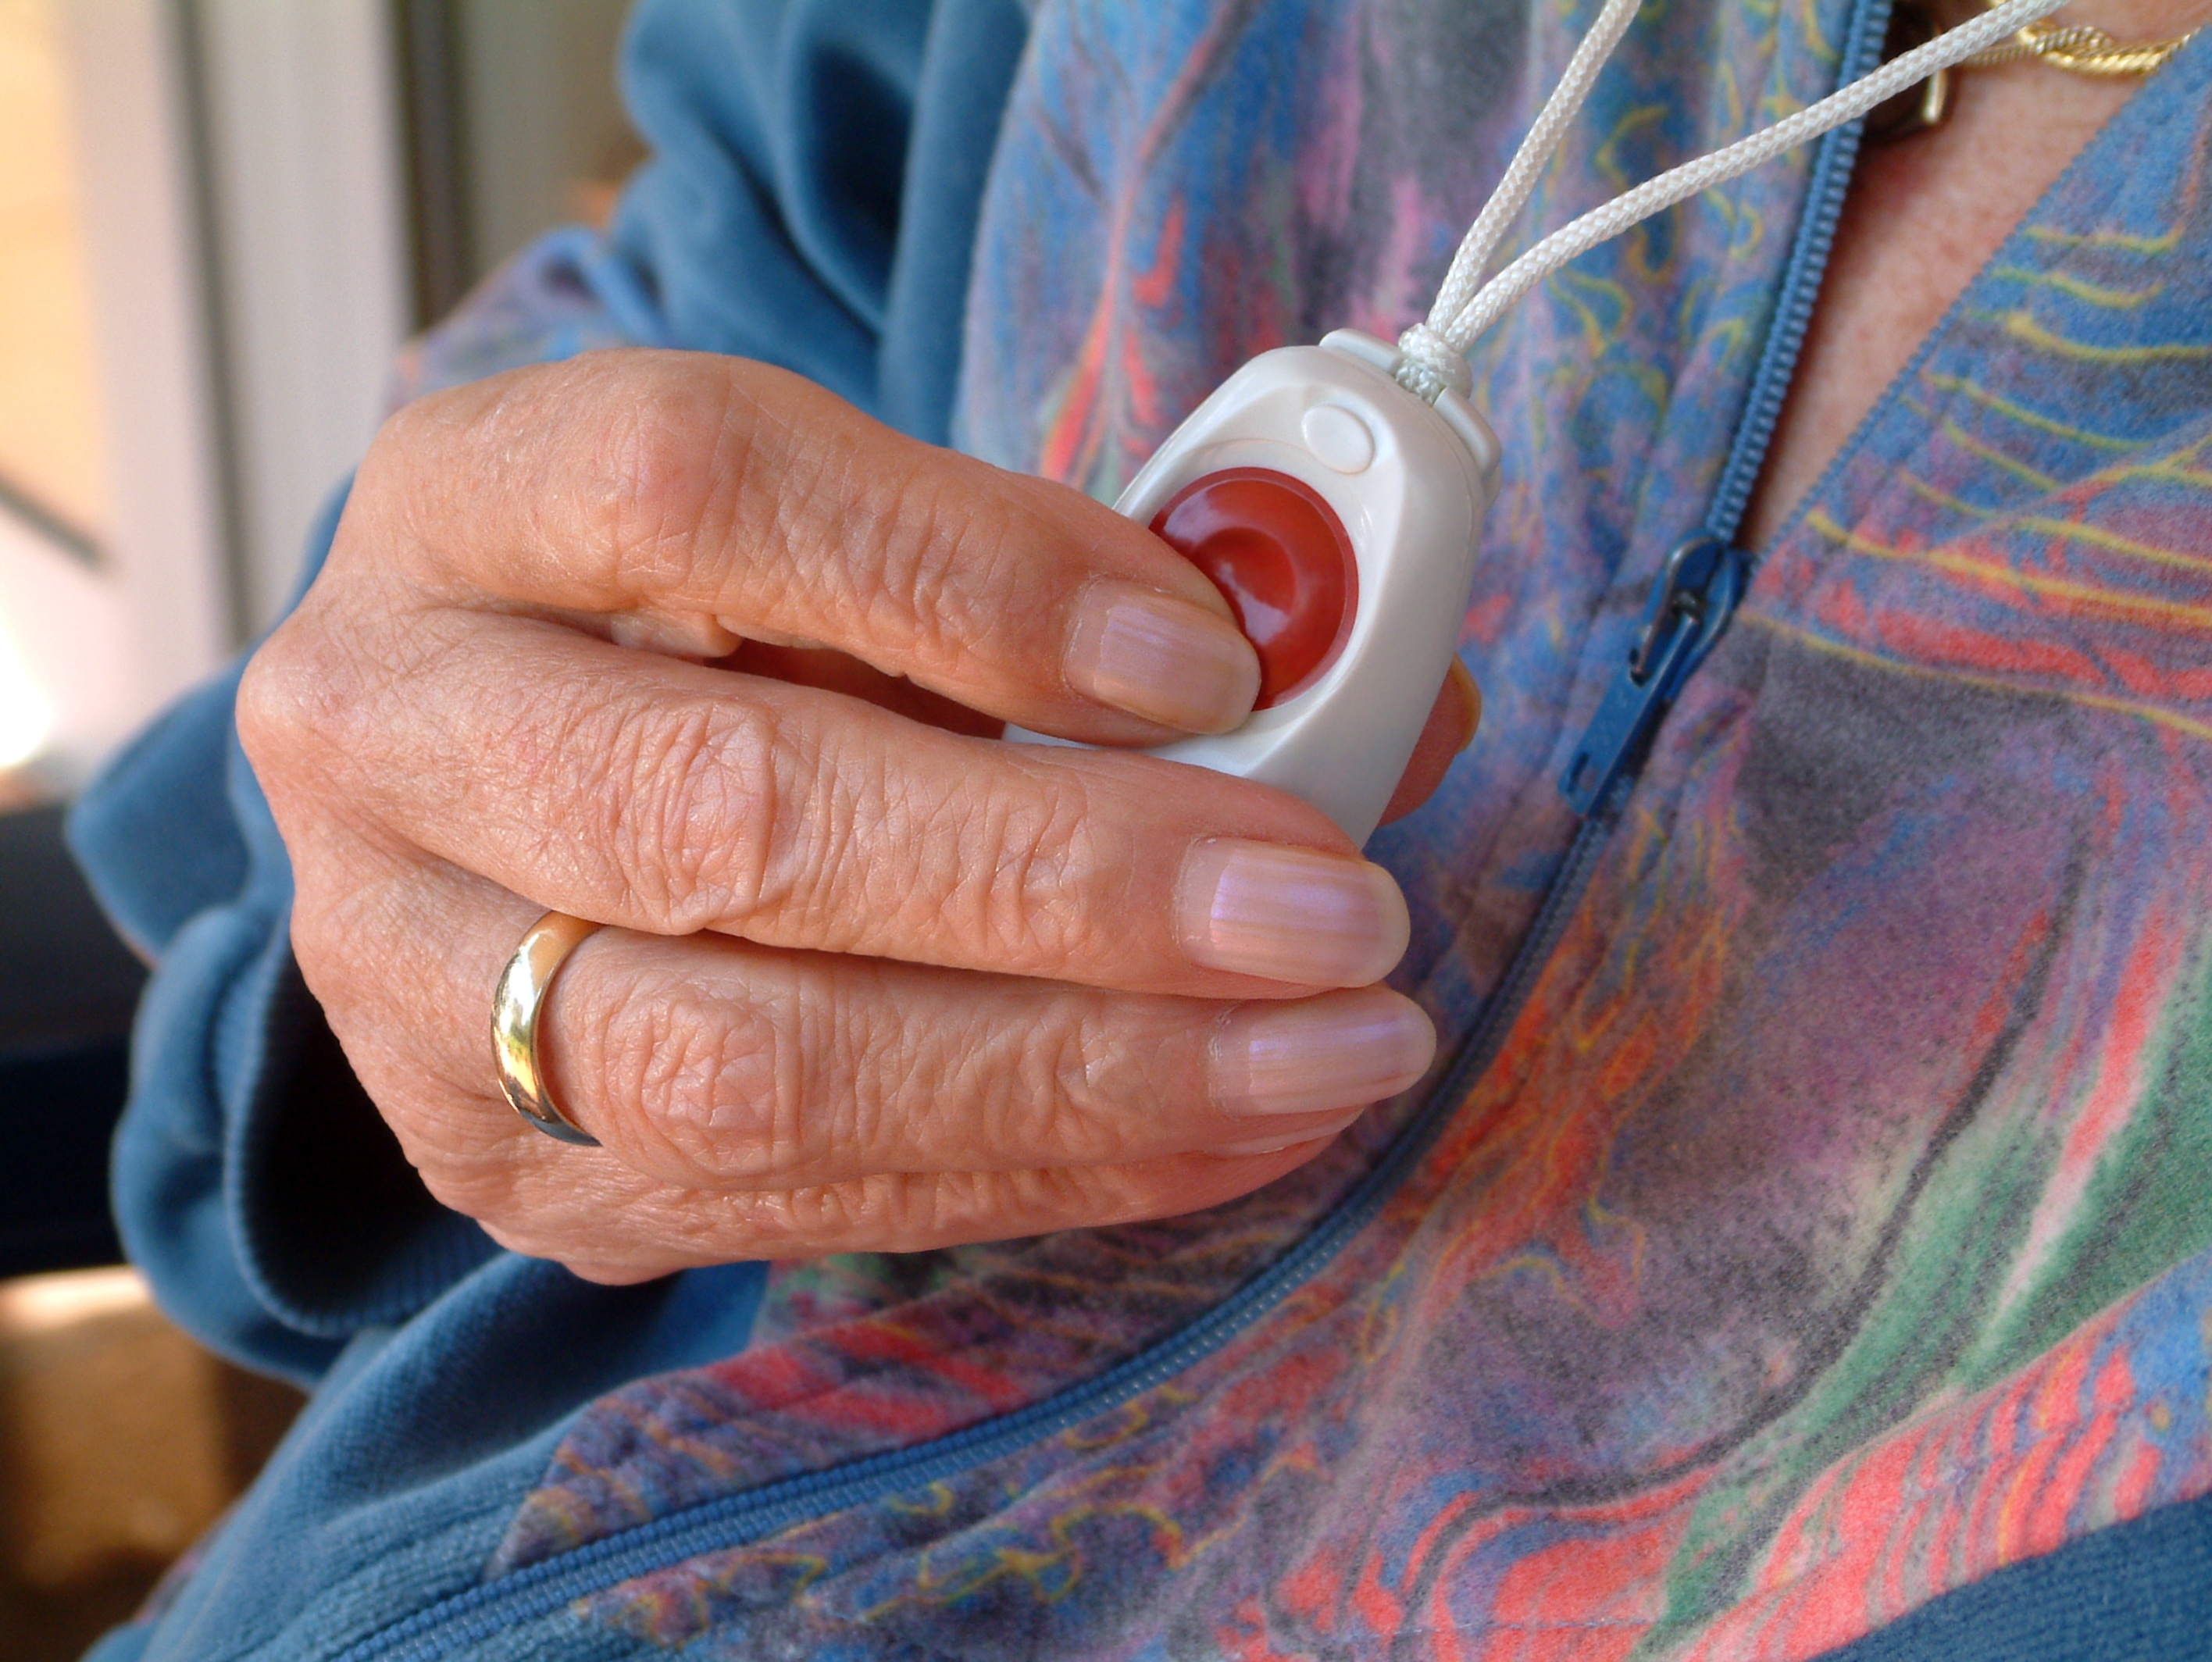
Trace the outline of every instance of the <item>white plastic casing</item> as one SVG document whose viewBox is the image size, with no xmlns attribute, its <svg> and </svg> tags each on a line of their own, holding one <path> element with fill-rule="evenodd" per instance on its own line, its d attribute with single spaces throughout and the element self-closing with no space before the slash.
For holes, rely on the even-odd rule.
<svg viewBox="0 0 2212 1662">
<path fill-rule="evenodd" d="M 1355 549 L 1358 594 L 1352 624 L 1338 658 L 1313 684 L 1224 735 L 1187 737 L 1146 752 L 1279 786 L 1328 814 L 1358 844 L 1372 833 L 1408 761 L 1448 670 L 1470 596 L 1481 521 L 1498 489 L 1498 442 L 1472 403 L 1447 390 L 1432 407 L 1394 380 L 1396 347 L 1357 331 L 1336 331 L 1316 347 L 1281 348 L 1249 361 L 1191 414 L 1139 471 L 1115 505 L 1118 512 L 1147 525 L 1185 485 L 1227 468 L 1262 467 L 1291 476 L 1316 491 L 1335 512 Z M 1009 738 L 1041 737 L 1010 729 Z"/>
</svg>

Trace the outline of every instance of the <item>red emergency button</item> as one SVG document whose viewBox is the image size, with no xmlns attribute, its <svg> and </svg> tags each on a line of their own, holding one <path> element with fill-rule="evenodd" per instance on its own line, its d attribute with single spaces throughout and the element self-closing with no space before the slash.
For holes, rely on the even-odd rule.
<svg viewBox="0 0 2212 1662">
<path fill-rule="evenodd" d="M 1267 708 L 1307 688 L 1333 664 L 1351 632 L 1357 604 L 1357 569 L 1352 545 L 1335 513 L 1317 492 L 1299 480 L 1271 469 L 1229 469 L 1201 477 L 1176 494 L 1152 523 L 1151 529 L 1200 568 L 1228 599 L 1240 628 L 1258 650 L 1263 675 L 1255 708 Z"/>
</svg>

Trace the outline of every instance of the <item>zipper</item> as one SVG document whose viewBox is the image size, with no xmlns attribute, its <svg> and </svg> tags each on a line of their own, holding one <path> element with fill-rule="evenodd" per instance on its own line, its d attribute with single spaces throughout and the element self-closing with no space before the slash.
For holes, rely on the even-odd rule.
<svg viewBox="0 0 2212 1662">
<path fill-rule="evenodd" d="M 1852 123 L 1826 134 L 1816 148 L 1806 205 L 1745 407 L 1707 513 L 1705 530 L 1673 549 L 1654 580 L 1636 640 L 1615 673 L 1560 778 L 1559 788 L 1577 813 L 1588 816 L 1624 798 L 1668 708 L 1727 628 L 1755 561 L 1734 543 L 1774 434 L 1820 288 L 1857 151 L 1863 123 Z M 1837 84 L 1844 85 L 1877 65 L 1892 8 L 1890 0 L 1860 0 L 1848 24 Z"/>
<path fill-rule="evenodd" d="M 1587 816 L 1626 792 L 1634 778 L 1666 712 L 1727 627 L 1747 577 L 1748 561 L 1720 537 L 1703 533 L 1681 543 L 1668 555 L 1653 585 L 1638 635 L 1610 683 L 1559 781 L 1559 788 L 1577 814 Z"/>
<path fill-rule="evenodd" d="M 1583 820 L 1506 971 L 1430 1099 L 1370 1173 L 1295 1246 L 1202 1317 L 1099 1376 L 1017 1410 L 930 1441 L 766 1485 L 657 1519 L 452 1595 L 350 1645 L 335 1662 L 427 1662 L 557 1610 L 582 1596 L 706 1553 L 738 1547 L 811 1519 L 951 1477 L 1044 1440 L 1121 1404 L 1201 1362 L 1316 1274 L 1379 1213 L 1495 1057 L 1572 917 L 1667 709 L 1726 628 L 1753 563 L 1732 543 L 1771 442 L 1818 291 L 1858 145 L 1858 123 L 1819 140 L 1808 194 L 1766 342 L 1701 535 L 1687 540 L 1662 561 L 1635 646 L 1614 676 L 1559 785 Z M 1838 85 L 1865 73 L 1878 61 L 1891 0 L 1855 0 L 1839 65 Z"/>
<path fill-rule="evenodd" d="M 1488 1067 L 1567 923 L 1614 822 L 1610 815 L 1593 817 L 1580 826 L 1531 928 L 1439 1089 L 1376 1165 L 1297 1246 L 1215 1307 L 1165 1340 L 1100 1375 L 1030 1406 L 912 1448 L 892 1451 L 697 1506 L 583 1546 L 449 1598 L 346 1649 L 337 1662 L 423 1662 L 502 1631 L 515 1623 L 551 1613 L 580 1596 L 707 1552 L 726 1550 L 894 1491 L 921 1487 L 1021 1449 L 1109 1410 L 1198 1363 L 1310 1279 L 1373 1219 L 1448 1120 L 1462 1091 Z"/>
</svg>

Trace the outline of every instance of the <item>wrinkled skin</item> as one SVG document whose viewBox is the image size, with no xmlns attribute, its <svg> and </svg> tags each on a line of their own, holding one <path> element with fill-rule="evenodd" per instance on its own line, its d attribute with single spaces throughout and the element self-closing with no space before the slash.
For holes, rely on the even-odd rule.
<svg viewBox="0 0 2212 1662">
<path fill-rule="evenodd" d="M 525 371 L 423 400 L 393 418 L 363 465 L 325 573 L 248 670 L 239 727 L 293 855 L 297 956 L 356 1070 L 434 1192 L 509 1245 L 613 1282 L 712 1261 L 938 1245 L 1168 1214 L 1226 1200 L 1297 1166 L 1414 1065 L 1343 1066 L 1343 1034 L 1390 1016 L 1395 996 L 1267 979 L 1194 962 L 1177 938 L 1175 894 L 1194 847 L 1234 837 L 1355 858 L 1334 826 L 1280 792 L 1136 755 L 997 746 L 1000 722 L 1116 746 L 1159 742 L 1174 731 L 1087 695 L 1066 674 L 1073 616 L 1094 580 L 1123 582 L 1221 615 L 1219 597 L 1163 543 L 1073 492 L 910 443 L 789 375 L 705 355 L 632 352 Z M 1972 274 L 2132 87 L 2020 64 L 1966 75 L 1948 125 L 1864 156 L 1743 540 L 1763 547 Z M 615 925 L 578 948 L 548 1000 L 544 1054 L 556 1097 L 605 1147 L 561 1146 L 522 1124 L 497 1095 L 485 1037 L 491 986 L 514 942 L 549 907 Z M 1257 1116 L 1221 1077 L 1258 1008 L 1308 1011 L 1307 1072 L 1335 1079 L 1335 1099 Z M 1392 811 L 1424 799 L 1474 728 L 1474 689 L 1456 677 L 1443 690 Z M 2206 0 L 2108 0 L 2061 15 L 2138 40 L 2203 22 Z M 1395 951 L 1386 937 L 1349 980 L 1379 977 Z"/>
<path fill-rule="evenodd" d="M 1075 492 L 908 441 L 793 375 L 733 359 L 635 350 L 521 371 L 418 401 L 389 422 L 361 470 L 324 573 L 247 670 L 239 729 L 292 854 L 296 956 L 356 1071 L 433 1192 L 511 1246 L 617 1283 L 703 1263 L 856 1249 L 908 1249 L 1172 1213 L 1231 1198 L 1306 1160 L 1365 1105 L 1418 1077 L 1433 1045 L 1425 1017 L 1374 982 L 1404 949 L 1403 902 L 1328 819 L 1279 792 L 1137 755 L 1000 743 L 1001 721 L 1115 747 L 1161 742 L 1176 731 L 1085 691 L 1074 640 L 1099 593 L 1161 596 L 1248 654 L 1211 585 L 1164 543 Z M 1381 895 L 1363 936 L 1316 985 L 1194 958 L 1176 924 L 1194 849 L 1227 839 L 1305 851 Z M 540 1046 L 556 1098 L 604 1147 L 556 1143 L 524 1123 L 500 1097 L 486 1033 L 493 982 L 523 932 L 548 908 L 610 925 L 574 952 L 548 996 Z M 1473 685 L 1453 676 L 1394 808 L 1419 801 L 1474 730 Z M 1285 1011 L 1318 1064 L 1319 1091 L 1254 1095 L 1250 1065 Z M 1387 1030 L 1378 1062 L 1328 1085 L 1328 1058 Z M 1230 726 L 1249 707 L 1249 687 L 1213 713 Z"/>
</svg>

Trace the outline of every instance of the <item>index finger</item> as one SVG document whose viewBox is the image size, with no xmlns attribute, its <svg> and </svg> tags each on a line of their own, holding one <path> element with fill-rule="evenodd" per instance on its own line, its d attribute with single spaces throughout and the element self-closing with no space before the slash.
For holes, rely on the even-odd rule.
<svg viewBox="0 0 2212 1662">
<path fill-rule="evenodd" d="M 1149 531 L 1075 491 L 907 439 L 800 378 L 757 362 L 694 353 L 623 350 L 517 371 L 422 399 L 392 419 L 366 459 L 349 515 L 382 552 L 394 545 L 441 601 L 546 611 L 714 622 L 734 636 L 835 646 L 881 669 L 1020 725 L 1100 743 L 1155 743 L 1180 731 L 1227 731 L 1248 715 L 1259 685 L 1259 660 L 1208 578 Z"/>
</svg>

